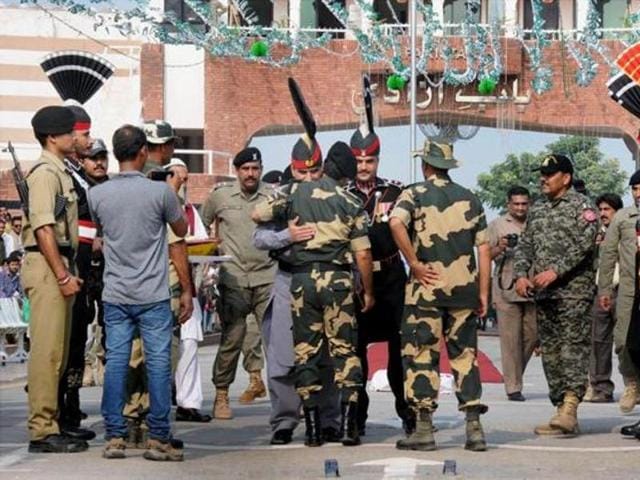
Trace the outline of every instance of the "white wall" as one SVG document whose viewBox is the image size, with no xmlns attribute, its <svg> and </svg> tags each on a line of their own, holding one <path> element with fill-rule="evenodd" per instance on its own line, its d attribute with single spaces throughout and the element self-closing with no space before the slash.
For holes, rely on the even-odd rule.
<svg viewBox="0 0 640 480">
<path fill-rule="evenodd" d="M 165 88 L 164 93 L 165 119 L 175 128 L 181 128 L 200 129 L 204 128 L 204 59 L 205 51 L 190 45 L 165 45 Z"/>
</svg>

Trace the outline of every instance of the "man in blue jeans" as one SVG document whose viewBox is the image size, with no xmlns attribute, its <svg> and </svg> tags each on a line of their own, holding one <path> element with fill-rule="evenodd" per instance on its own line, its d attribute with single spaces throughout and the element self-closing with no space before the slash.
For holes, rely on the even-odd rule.
<svg viewBox="0 0 640 480">
<path fill-rule="evenodd" d="M 105 265 L 103 298 L 106 333 L 106 365 L 102 403 L 102 412 L 105 422 L 107 444 L 103 454 L 104 458 L 124 458 L 128 425 L 122 414 L 125 401 L 127 373 L 133 338 L 137 328 L 143 340 L 150 400 L 150 412 L 146 418 L 149 429 L 149 438 L 143 458 L 162 461 L 179 461 L 183 459 L 182 442 L 171 438 L 169 418 L 171 407 L 171 378 L 170 355 L 172 328 L 168 268 L 167 223 L 178 237 L 187 234 L 188 225 L 175 194 L 166 183 L 149 180 L 141 173 L 148 156 L 146 138 L 142 129 L 126 124 L 113 134 L 113 153 L 119 162 L 120 174 L 113 177 L 113 181 L 96 186 L 89 191 L 89 204 L 93 219 L 103 232 Z M 191 305 L 181 305 L 180 323 L 187 320 Z"/>
</svg>

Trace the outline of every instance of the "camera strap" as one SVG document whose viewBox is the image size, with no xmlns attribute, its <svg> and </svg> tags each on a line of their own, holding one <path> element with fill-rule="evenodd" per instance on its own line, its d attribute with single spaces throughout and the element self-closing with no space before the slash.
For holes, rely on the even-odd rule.
<svg viewBox="0 0 640 480">
<path fill-rule="evenodd" d="M 504 288 L 503 281 L 503 272 L 507 257 L 506 252 L 502 257 L 498 266 L 498 270 L 497 275 L 498 285 L 501 290 L 510 290 L 514 287 L 515 283 L 515 279 L 513 278 L 512 277 L 511 282 L 508 288 Z"/>
</svg>

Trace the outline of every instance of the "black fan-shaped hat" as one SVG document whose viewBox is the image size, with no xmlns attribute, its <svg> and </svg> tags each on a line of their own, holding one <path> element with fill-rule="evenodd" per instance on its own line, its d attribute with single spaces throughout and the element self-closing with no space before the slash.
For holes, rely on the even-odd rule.
<svg viewBox="0 0 640 480">
<path fill-rule="evenodd" d="M 97 55 L 82 51 L 59 51 L 48 54 L 41 62 L 41 66 L 62 99 L 66 101 L 74 100 L 81 104 L 86 103 L 103 85 L 114 73 L 115 67 L 112 63 Z"/>
</svg>

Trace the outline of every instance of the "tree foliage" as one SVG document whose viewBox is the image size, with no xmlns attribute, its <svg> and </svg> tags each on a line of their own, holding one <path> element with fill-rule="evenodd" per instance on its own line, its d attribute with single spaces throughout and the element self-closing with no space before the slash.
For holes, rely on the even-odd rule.
<svg viewBox="0 0 640 480">
<path fill-rule="evenodd" d="M 624 193 L 625 182 L 627 175 L 622 169 L 618 160 L 614 158 L 606 158 L 600 150 L 600 142 L 598 138 L 577 136 L 565 136 L 546 146 L 545 150 L 536 154 L 526 153 L 519 155 L 509 154 L 503 163 L 493 165 L 488 173 L 483 173 L 478 176 L 478 196 L 484 204 L 494 209 L 503 209 L 505 205 L 509 188 L 515 185 L 525 186 L 531 192 L 533 200 L 537 199 L 540 195 L 539 180 L 539 173 L 531 170 L 539 166 L 544 156 L 550 153 L 561 153 L 568 156 L 574 162 L 574 179 L 579 178 L 585 182 L 589 196 L 594 199 L 600 194 L 609 192 L 621 195 Z"/>
</svg>

